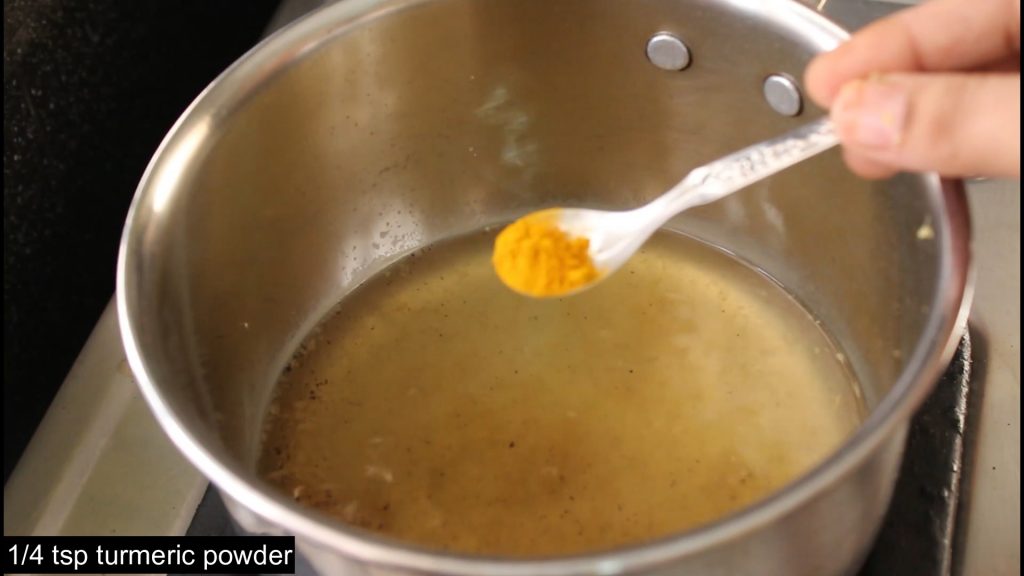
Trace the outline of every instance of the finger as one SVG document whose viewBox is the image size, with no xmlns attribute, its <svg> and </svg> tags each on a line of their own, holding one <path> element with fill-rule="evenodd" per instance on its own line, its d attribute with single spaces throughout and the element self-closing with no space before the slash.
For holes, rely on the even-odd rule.
<svg viewBox="0 0 1024 576">
<path fill-rule="evenodd" d="M 985 72 L 1013 72 L 1020 73 L 1020 57 L 1016 55 L 1011 57 L 1001 59 L 979 67 L 974 71 Z"/>
<path fill-rule="evenodd" d="M 969 69 L 1019 54 L 1020 0 L 931 0 L 916 7 L 906 9 L 866 27 L 834 51 L 821 55 L 812 62 L 806 71 L 805 84 L 811 97 L 820 105 L 828 107 L 842 85 L 849 81 L 876 73 L 924 71 L 952 71 Z"/>
<path fill-rule="evenodd" d="M 905 170 L 934 171 L 950 176 L 974 175 L 1018 176 L 1020 171 L 1020 76 L 1015 74 L 900 74 L 852 82 L 845 86 L 835 101 L 831 114 L 844 147 L 853 155 L 871 159 L 878 163 Z"/>
<path fill-rule="evenodd" d="M 873 180 L 888 178 L 896 174 L 899 170 L 889 165 L 880 162 L 848 148 L 844 148 L 842 154 L 845 162 L 849 169 L 856 174 L 864 178 Z"/>
</svg>

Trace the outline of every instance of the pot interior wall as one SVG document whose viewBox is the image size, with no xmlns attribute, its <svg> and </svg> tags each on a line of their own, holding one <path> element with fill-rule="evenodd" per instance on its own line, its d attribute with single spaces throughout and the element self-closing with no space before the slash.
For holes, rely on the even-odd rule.
<svg viewBox="0 0 1024 576">
<path fill-rule="evenodd" d="M 796 119 L 777 115 L 763 100 L 761 85 L 767 74 L 786 73 L 797 79 L 812 55 L 833 45 L 826 35 L 804 27 L 800 11 L 783 3 L 680 1 L 544 0 L 444 0 L 414 5 L 332 35 L 291 65 L 248 85 L 234 84 L 245 95 L 189 129 L 193 166 L 174 175 L 170 202 L 144 205 L 139 210 L 170 213 L 147 232 L 146 243 L 162 256 L 146 263 L 152 272 L 139 288 L 143 316 L 161 320 L 142 327 L 139 336 L 169 403 L 217 454 L 248 467 L 253 459 L 263 410 L 276 378 L 298 341 L 343 294 L 397 255 L 444 237 L 496 223 L 538 207 L 563 204 L 629 209 L 658 195 L 698 164 L 816 118 L 822 112 L 808 103 Z M 893 385 L 924 329 L 925 313 L 937 296 L 940 239 L 924 242 L 915 237 L 921 224 L 940 221 L 941 198 L 919 178 L 906 176 L 875 185 L 848 174 L 836 152 L 810 161 L 714 205 L 697 209 L 674 220 L 670 226 L 728 249 L 775 277 L 819 318 L 847 356 L 871 406 Z M 681 72 L 660 71 L 646 60 L 643 46 L 653 33 L 665 30 L 681 36 L 692 51 L 692 66 Z"/>
</svg>

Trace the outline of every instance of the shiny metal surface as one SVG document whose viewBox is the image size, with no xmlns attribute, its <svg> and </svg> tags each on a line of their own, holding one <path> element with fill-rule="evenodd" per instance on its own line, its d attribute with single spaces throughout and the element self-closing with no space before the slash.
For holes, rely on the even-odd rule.
<svg viewBox="0 0 1024 576">
<path fill-rule="evenodd" d="M 785 116 L 797 116 L 803 109 L 803 98 L 798 86 L 792 78 L 779 74 L 774 74 L 765 79 L 763 87 L 765 100 L 774 111 Z"/>
<path fill-rule="evenodd" d="M 168 136 L 144 177 L 126 225 L 118 271 L 118 308 L 128 358 L 152 409 L 171 439 L 224 493 L 234 518 L 248 531 L 296 534 L 299 549 L 320 573 L 564 574 L 645 573 L 836 575 L 851 572 L 870 544 L 890 496 L 909 418 L 952 353 L 968 297 L 968 219 L 962 189 L 931 176 L 905 176 L 873 185 L 850 176 L 835 153 L 822 155 L 715 204 L 691 210 L 668 225 L 724 247 L 771 274 L 816 314 L 845 352 L 872 412 L 862 427 L 831 459 L 772 498 L 698 531 L 634 548 L 599 555 L 530 562 L 511 562 L 438 554 L 380 539 L 302 508 L 261 481 L 252 471 L 261 419 L 273 383 L 297 343 L 330 306 L 359 282 L 411 248 L 556 203 L 626 209 L 652 199 L 695 166 L 798 125 L 763 106 L 762 79 L 780 71 L 796 77 L 813 54 L 838 44 L 844 33 L 804 6 L 783 0 L 752 3 L 700 0 L 624 4 L 610 1 L 346 1 L 321 10 L 274 35 L 218 79 L 187 112 Z M 697 56 L 685 74 L 667 74 L 650 65 L 639 48 L 655 31 L 678 30 Z M 935 230 L 932 239 L 918 240 L 922 225 Z"/>
<path fill-rule="evenodd" d="M 649 40 L 646 47 L 646 54 L 651 63 L 662 70 L 671 71 L 677 71 L 682 70 L 689 66 L 691 59 L 689 50 L 680 38 L 668 33 L 658 33 Z"/>
</svg>

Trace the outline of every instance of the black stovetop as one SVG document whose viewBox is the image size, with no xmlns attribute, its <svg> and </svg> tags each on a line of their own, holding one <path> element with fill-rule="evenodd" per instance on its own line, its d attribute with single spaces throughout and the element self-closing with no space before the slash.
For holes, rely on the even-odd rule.
<svg viewBox="0 0 1024 576">
<path fill-rule="evenodd" d="M 958 523 L 957 518 L 966 518 L 967 497 L 961 488 L 968 486 L 982 393 L 981 379 L 971 379 L 972 345 L 970 334 L 965 334 L 950 365 L 914 418 L 909 432 L 904 459 L 891 504 L 881 531 L 860 576 L 945 576 L 958 573 L 965 536 L 965 523 Z"/>
<path fill-rule="evenodd" d="M 964 540 L 964 525 L 956 520 L 965 516 L 967 503 L 960 488 L 967 485 L 982 390 L 980 382 L 971 380 L 972 342 L 969 334 L 964 336 L 951 363 L 913 420 L 908 436 L 904 459 L 891 505 L 875 544 L 858 576 L 946 576 L 959 573 L 958 565 Z M 234 527 L 216 490 L 211 488 L 206 492 L 187 534 L 201 536 L 236 534 Z M 300 561 L 297 574 L 305 573 Z"/>
</svg>

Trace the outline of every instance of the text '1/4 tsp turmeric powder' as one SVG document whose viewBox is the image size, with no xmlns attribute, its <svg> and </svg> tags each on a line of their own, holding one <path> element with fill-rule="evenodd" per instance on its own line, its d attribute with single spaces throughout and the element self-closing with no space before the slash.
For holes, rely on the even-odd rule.
<svg viewBox="0 0 1024 576">
<path fill-rule="evenodd" d="M 560 296 L 590 283 L 598 278 L 599 273 L 589 255 L 589 239 L 581 237 L 570 237 L 557 226 L 557 211 L 546 211 L 523 218 L 505 228 L 497 237 L 493 257 L 493 265 L 500 279 L 510 288 L 523 294 L 539 298 Z"/>
</svg>

